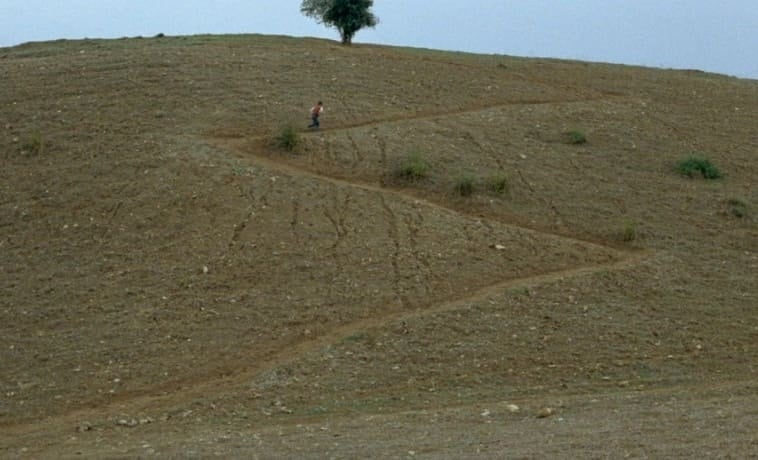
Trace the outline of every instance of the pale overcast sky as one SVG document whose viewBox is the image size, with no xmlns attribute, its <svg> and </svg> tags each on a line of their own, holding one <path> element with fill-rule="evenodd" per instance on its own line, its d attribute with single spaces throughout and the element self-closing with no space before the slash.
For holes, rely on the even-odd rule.
<svg viewBox="0 0 758 460">
<path fill-rule="evenodd" d="M 758 79 L 758 0 L 375 0 L 374 11 L 381 21 L 376 29 L 360 31 L 354 41 L 498 54 L 566 58 L 670 68 L 697 69 Z M 183 35 L 206 33 L 255 33 L 338 38 L 337 32 L 319 25 L 299 13 L 299 0 L 0 0 L 0 47 L 28 42 L 66 38 L 114 38 L 126 36 Z"/>
</svg>

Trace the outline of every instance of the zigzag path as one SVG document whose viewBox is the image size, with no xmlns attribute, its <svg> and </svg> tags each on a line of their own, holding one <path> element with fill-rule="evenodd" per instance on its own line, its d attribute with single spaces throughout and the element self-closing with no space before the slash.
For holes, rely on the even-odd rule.
<svg viewBox="0 0 758 460">
<path fill-rule="evenodd" d="M 649 251 L 624 251 L 594 242 L 502 222 L 492 222 L 498 225 L 511 225 L 524 231 L 538 233 L 570 241 L 576 241 L 610 250 L 615 254 L 616 260 L 606 263 L 574 267 L 567 269 L 551 271 L 528 277 L 504 280 L 435 305 L 428 305 L 400 312 L 378 314 L 339 326 L 319 336 L 303 340 L 283 350 L 271 351 L 268 357 L 256 363 L 244 362 L 229 362 L 217 367 L 228 369 L 242 369 L 219 376 L 218 372 L 122 394 L 103 405 L 81 409 L 33 423 L 4 427 L 5 435 L 15 436 L 40 430 L 44 427 L 68 426 L 79 421 L 107 417 L 113 413 L 149 411 L 154 413 L 159 407 L 167 408 L 217 392 L 220 387 L 237 385 L 252 380 L 256 375 L 300 359 L 308 354 L 329 346 L 359 332 L 378 328 L 415 317 L 462 309 L 470 305 L 500 294 L 511 289 L 523 289 L 579 277 L 584 277 L 605 271 L 629 269 L 651 256 Z M 413 195 L 407 191 L 341 179 L 320 174 L 275 160 L 270 157 L 245 151 L 242 156 L 252 162 L 281 173 L 325 181 L 339 187 L 352 187 L 402 200 L 412 200 L 422 206 L 466 215 L 462 212 Z M 360 126 L 373 125 L 403 120 L 438 118 L 440 115 L 416 114 L 412 117 L 403 117 L 333 128 L 329 131 L 353 129 Z M 231 151 L 239 149 L 241 143 L 238 138 L 215 137 L 210 140 L 216 146 Z M 499 107 L 505 104 L 494 104 L 489 106 L 458 111 L 458 114 L 470 113 Z M 531 103 L 553 103 L 556 101 L 540 101 Z"/>
</svg>

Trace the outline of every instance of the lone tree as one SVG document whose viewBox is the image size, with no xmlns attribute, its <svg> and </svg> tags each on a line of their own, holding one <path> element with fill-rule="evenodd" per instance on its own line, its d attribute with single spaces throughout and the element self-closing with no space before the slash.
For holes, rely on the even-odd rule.
<svg viewBox="0 0 758 460">
<path fill-rule="evenodd" d="M 378 22 L 378 18 L 369 10 L 373 5 L 373 0 L 303 0 L 301 7 L 301 12 L 305 15 L 314 18 L 317 22 L 322 23 L 330 27 L 334 27 L 340 32 L 342 45 L 351 45 L 353 37 L 357 31 L 365 27 L 374 27 Z"/>
</svg>

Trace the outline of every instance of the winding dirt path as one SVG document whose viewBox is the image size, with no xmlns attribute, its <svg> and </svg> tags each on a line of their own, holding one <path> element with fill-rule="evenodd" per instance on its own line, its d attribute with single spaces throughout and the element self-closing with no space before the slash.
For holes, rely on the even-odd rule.
<svg viewBox="0 0 758 460">
<path fill-rule="evenodd" d="M 78 409 L 40 421 L 3 427 L 3 436 L 19 436 L 74 426 L 84 420 L 96 420 L 111 417 L 116 413 L 157 413 L 162 408 L 176 407 L 185 401 L 206 398 L 210 394 L 218 393 L 219 388 L 239 385 L 252 380 L 260 373 L 294 362 L 302 357 L 338 342 L 357 333 L 416 317 L 456 310 L 501 294 L 509 289 L 523 289 L 573 278 L 589 276 L 604 271 L 632 268 L 651 255 L 649 251 L 624 251 L 591 241 L 501 221 L 492 221 L 497 225 L 511 226 L 524 231 L 595 246 L 612 251 L 616 259 L 606 263 L 582 266 L 547 272 L 523 278 L 508 279 L 456 297 L 446 302 L 371 316 L 341 325 L 319 336 L 306 339 L 284 349 L 272 350 L 262 353 L 265 357 L 258 362 L 220 362 L 209 372 L 185 380 L 168 382 L 148 388 L 122 393 L 106 403 Z M 276 160 L 261 154 L 252 154 L 246 150 L 241 156 L 251 162 L 283 174 L 328 182 L 338 187 L 356 188 L 376 194 L 383 198 L 410 201 L 427 208 L 462 215 L 467 214 L 414 195 L 408 191 L 367 183 L 347 180 L 323 175 Z M 242 145 L 256 140 L 250 139 L 216 137 L 210 140 L 212 144 L 229 151 L 239 151 Z M 363 126 L 424 118 L 439 118 L 438 114 L 414 114 L 414 116 L 362 123 L 330 129 L 331 131 L 352 129 Z M 496 108 L 504 104 L 494 104 L 490 106 L 459 111 L 463 114 Z M 555 103 L 556 101 L 533 101 L 525 104 Z M 582 101 L 560 101 L 562 102 L 586 102 Z"/>
<path fill-rule="evenodd" d="M 245 363 L 246 368 L 237 374 L 220 376 L 216 373 L 196 378 L 191 381 L 175 382 L 149 389 L 121 394 L 105 405 L 76 410 L 63 415 L 49 418 L 44 421 L 4 427 L 4 435 L 17 436 L 29 434 L 36 431 L 45 431 L 44 427 L 73 427 L 84 420 L 97 420 L 123 413 L 157 413 L 159 409 L 177 406 L 183 401 L 207 398 L 209 394 L 217 393 L 219 388 L 238 385 L 251 381 L 256 375 L 294 362 L 309 354 L 339 342 L 358 333 L 417 317 L 457 310 L 498 295 L 508 290 L 528 288 L 573 278 L 582 277 L 605 271 L 631 268 L 651 255 L 646 250 L 626 254 L 615 262 L 570 268 L 523 278 L 511 279 L 487 286 L 461 297 L 439 304 L 364 318 L 339 326 L 326 333 L 272 353 L 258 363 Z M 230 362 L 224 368 L 233 368 Z M 242 366 L 236 361 L 236 368 Z"/>
</svg>

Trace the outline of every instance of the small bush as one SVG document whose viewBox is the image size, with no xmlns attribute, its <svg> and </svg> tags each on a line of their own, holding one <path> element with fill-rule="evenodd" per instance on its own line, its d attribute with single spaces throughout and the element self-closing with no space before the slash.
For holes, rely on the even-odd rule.
<svg viewBox="0 0 758 460">
<path fill-rule="evenodd" d="M 736 198 L 732 198 L 727 201 L 727 205 L 729 206 L 729 213 L 733 216 L 738 218 L 742 218 L 747 216 L 747 204 L 743 200 Z"/>
<path fill-rule="evenodd" d="M 24 141 L 21 145 L 21 149 L 22 153 L 29 155 L 37 155 L 41 153 L 43 149 L 44 143 L 41 135 L 39 132 L 35 132 L 26 139 Z"/>
<path fill-rule="evenodd" d="M 461 196 L 465 197 L 469 196 L 473 194 L 475 189 L 475 181 L 474 177 L 469 174 L 464 174 L 457 178 L 454 184 L 454 189 L 457 194 Z"/>
<path fill-rule="evenodd" d="M 505 194 L 509 193 L 510 189 L 509 183 L 507 177 L 503 175 L 497 175 L 493 176 L 490 176 L 486 181 L 487 188 L 491 191 L 497 194 Z"/>
<path fill-rule="evenodd" d="M 300 137 L 298 133 L 295 128 L 291 125 L 285 125 L 280 131 L 278 135 L 274 138 L 275 144 L 279 147 L 288 151 L 293 151 L 297 146 L 300 142 Z"/>
<path fill-rule="evenodd" d="M 397 176 L 402 179 L 412 181 L 423 179 L 428 176 L 429 165 L 420 154 L 414 152 L 408 155 L 400 164 L 396 171 Z"/>
<path fill-rule="evenodd" d="M 708 159 L 695 156 L 691 156 L 679 162 L 677 169 L 679 173 L 688 177 L 693 177 L 701 174 L 706 179 L 717 179 L 722 177 L 721 173 Z"/>
<path fill-rule="evenodd" d="M 637 228 L 637 222 L 629 221 L 625 223 L 623 230 L 622 228 L 621 237 L 622 241 L 627 242 L 631 242 L 637 239 L 638 235 Z"/>
<path fill-rule="evenodd" d="M 587 141 L 586 135 L 580 131 L 574 130 L 567 133 L 566 132 L 568 143 L 575 145 L 582 144 L 586 143 Z"/>
</svg>

